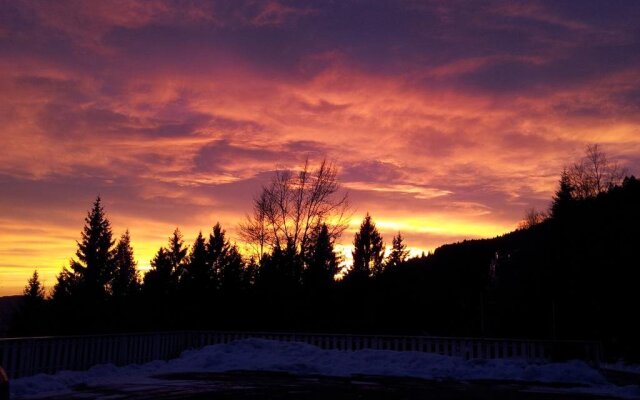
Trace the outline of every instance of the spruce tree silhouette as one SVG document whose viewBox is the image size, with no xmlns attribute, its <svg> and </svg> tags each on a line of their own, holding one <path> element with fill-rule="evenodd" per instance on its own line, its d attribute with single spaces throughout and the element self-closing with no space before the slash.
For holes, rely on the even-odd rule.
<svg viewBox="0 0 640 400">
<path fill-rule="evenodd" d="M 154 297 L 171 296 L 177 292 L 180 281 L 185 272 L 185 264 L 187 261 L 187 253 L 189 249 L 184 247 L 184 243 L 180 229 L 176 228 L 173 233 L 169 238 L 169 243 L 167 247 L 161 247 L 151 261 L 151 269 L 144 275 L 143 284 L 143 291 L 148 294 Z"/>
<path fill-rule="evenodd" d="M 184 242 L 182 234 L 177 227 L 169 239 L 169 244 L 167 251 L 171 264 L 172 273 L 176 276 L 178 284 L 182 278 L 187 260 L 188 247 L 184 247 Z"/>
<path fill-rule="evenodd" d="M 164 297 L 173 294 L 177 288 L 177 276 L 173 268 L 173 264 L 169 253 L 167 249 L 162 246 L 151 261 L 151 269 L 144 275 L 143 284 L 143 291 L 148 297 L 155 298 Z"/>
<path fill-rule="evenodd" d="M 212 289 L 211 284 L 212 276 L 207 259 L 207 248 L 205 240 L 201 232 L 199 232 L 184 267 L 184 272 L 181 278 L 180 284 L 182 288 L 189 297 L 203 298 L 207 292 Z"/>
<path fill-rule="evenodd" d="M 23 295 L 26 303 L 31 303 L 35 305 L 42 304 L 45 299 L 45 289 L 40 280 L 37 270 L 34 270 L 32 275 L 23 291 Z"/>
<path fill-rule="evenodd" d="M 394 236 L 392 242 L 392 248 L 390 253 L 386 261 L 386 268 L 396 268 L 405 262 L 408 258 L 409 254 L 404 243 L 404 239 L 399 231 L 397 235 L 398 236 Z"/>
<path fill-rule="evenodd" d="M 22 302 L 19 312 L 14 317 L 9 327 L 9 334 L 13 336 L 45 334 L 48 327 L 48 316 L 46 310 L 47 306 L 45 298 L 45 289 L 40 280 L 37 270 L 34 271 L 23 291 Z"/>
<path fill-rule="evenodd" d="M 304 306 L 303 323 L 309 330 L 326 329 L 327 322 L 336 318 L 337 306 L 335 276 L 339 270 L 340 259 L 336 254 L 328 226 L 324 224 L 316 228 L 311 236 L 303 255 L 305 266 L 303 273 L 303 292 L 300 301 Z"/>
<path fill-rule="evenodd" d="M 140 277 L 136 268 L 137 264 L 135 260 L 129 230 L 127 229 L 121 236 L 116 246 L 114 258 L 114 273 L 110 284 L 111 292 L 110 306 L 113 319 L 109 323 L 108 330 L 119 331 L 130 329 L 136 329 L 141 326 L 139 313 L 140 313 L 139 307 L 141 292 L 141 284 Z"/>
<path fill-rule="evenodd" d="M 349 279 L 353 279 L 359 281 L 364 280 L 373 275 L 378 275 L 382 272 L 384 256 L 384 244 L 382 238 L 373 221 L 368 212 L 360 226 L 360 230 L 355 234 L 352 267 L 348 273 Z"/>
<path fill-rule="evenodd" d="M 52 298 L 53 314 L 53 331 L 68 333 L 94 332 L 105 328 L 108 324 L 112 311 L 106 303 L 109 298 L 115 265 L 114 261 L 115 251 L 110 222 L 106 217 L 101 203 L 101 199 L 98 195 L 85 220 L 85 225 L 81 235 L 81 240 L 77 243 L 76 260 L 72 259 L 70 263 L 70 269 L 64 268 L 58 276 L 54 289 Z"/>
<path fill-rule="evenodd" d="M 339 268 L 339 259 L 334 250 L 333 243 L 326 224 L 322 224 L 320 228 L 315 231 L 311 238 L 309 247 L 306 252 L 305 257 L 307 265 L 304 274 L 304 284 L 307 289 L 315 291 L 326 291 L 333 285 L 335 276 L 338 272 Z"/>
<path fill-rule="evenodd" d="M 244 266 L 244 262 L 238 249 L 235 245 L 230 247 L 225 256 L 220 264 L 220 289 L 223 295 L 231 295 L 240 291 L 242 287 L 243 272 Z"/>
<path fill-rule="evenodd" d="M 265 270 L 263 276 L 268 279 L 268 284 L 278 288 L 279 291 L 290 293 L 296 290 L 301 283 L 303 264 L 301 257 L 298 253 L 292 241 L 289 241 L 287 246 L 283 248 L 278 247 L 274 247 L 271 256 L 265 259 Z"/>
<path fill-rule="evenodd" d="M 186 274 L 187 255 L 188 249 L 184 244 L 180 230 L 176 228 L 168 241 L 168 246 L 159 249 L 151 262 L 151 268 L 145 275 L 143 279 L 143 301 L 145 305 L 148 328 L 183 328 L 187 315 L 183 312 L 185 305 L 181 298 L 185 291 L 181 290 Z"/>
<path fill-rule="evenodd" d="M 66 267 L 63 267 L 62 271 L 56 276 L 56 283 L 53 290 L 52 299 L 54 302 L 59 304 L 71 301 L 72 296 L 78 293 L 79 281 L 79 274 L 74 273 L 74 272 Z"/>
<path fill-rule="evenodd" d="M 114 252 L 111 226 L 109 220 L 106 218 L 99 195 L 95 201 L 85 220 L 85 226 L 81 235 L 81 241 L 77 243 L 78 249 L 76 253 L 79 261 L 73 260 L 71 264 L 72 269 L 79 277 L 79 282 L 84 296 L 94 299 L 105 299 L 108 294 L 108 285 L 113 277 L 114 269 Z"/>
<path fill-rule="evenodd" d="M 219 223 L 216 223 L 209 235 L 209 239 L 206 247 L 207 253 L 207 261 L 210 266 L 210 268 L 215 289 L 220 289 L 223 273 L 224 266 L 227 260 L 231 246 L 225 237 L 225 232 Z"/>
<path fill-rule="evenodd" d="M 131 245 L 129 230 L 126 230 L 118 242 L 116 246 L 114 258 L 114 273 L 111 285 L 111 292 L 114 297 L 122 299 L 129 298 L 138 294 L 140 287 L 140 278 L 136 268 L 137 263 L 134 258 L 133 249 Z"/>
<path fill-rule="evenodd" d="M 558 218 L 570 207 L 570 203 L 574 200 L 574 191 L 568 171 L 564 169 L 561 174 L 561 177 L 559 183 L 559 187 L 554 196 L 552 204 L 550 213 L 553 218 Z"/>
</svg>

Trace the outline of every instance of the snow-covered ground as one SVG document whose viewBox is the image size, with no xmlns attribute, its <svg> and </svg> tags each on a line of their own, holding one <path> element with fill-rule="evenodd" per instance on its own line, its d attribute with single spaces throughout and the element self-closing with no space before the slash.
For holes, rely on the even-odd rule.
<svg viewBox="0 0 640 400">
<path fill-rule="evenodd" d="M 615 363 L 611 363 L 603 364 L 602 367 L 603 368 L 614 371 L 626 372 L 639 375 L 640 377 L 640 365 L 627 364 L 622 361 L 619 361 Z"/>
<path fill-rule="evenodd" d="M 75 385 L 100 385 L 151 384 L 156 380 L 153 375 L 181 372 L 221 372 L 237 370 L 272 371 L 282 371 L 298 374 L 314 374 L 332 376 L 371 375 L 398 376 L 432 379 L 479 380 L 505 380 L 550 383 L 561 383 L 576 387 L 573 392 L 603 394 L 620 398 L 640 398 L 640 389 L 637 385 L 620 387 L 611 384 L 595 369 L 580 361 L 538 364 L 517 360 L 464 360 L 460 358 L 415 352 L 401 352 L 377 350 L 363 350 L 352 352 L 325 350 L 307 344 L 278 342 L 260 339 L 247 339 L 227 344 L 215 345 L 196 350 L 186 351 L 179 358 L 168 361 L 156 361 L 141 365 L 118 367 L 111 365 L 98 365 L 87 371 L 65 371 L 52 375 L 38 375 L 14 380 L 11 385 L 12 399 L 28 399 L 70 393 Z"/>
</svg>

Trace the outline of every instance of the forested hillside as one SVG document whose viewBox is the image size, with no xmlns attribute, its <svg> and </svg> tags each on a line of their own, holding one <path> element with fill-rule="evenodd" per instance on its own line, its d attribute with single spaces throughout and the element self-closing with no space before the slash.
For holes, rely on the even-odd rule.
<svg viewBox="0 0 640 400">
<path fill-rule="evenodd" d="M 442 246 L 429 257 L 411 260 L 401 269 L 385 278 L 382 283 L 393 299 L 382 302 L 389 318 L 401 318 L 398 322 L 409 328 L 413 323 L 408 312 L 401 317 L 393 310 L 403 309 L 400 304 L 420 303 L 421 322 L 417 328 L 440 334 L 539 337 L 567 339 L 572 338 L 601 339 L 611 352 L 638 355 L 637 339 L 640 335 L 635 318 L 640 304 L 640 260 L 638 256 L 640 235 L 640 182 L 631 176 L 621 184 L 592 197 L 569 199 L 556 198 L 552 215 L 542 222 L 493 239 L 475 240 Z"/>
</svg>

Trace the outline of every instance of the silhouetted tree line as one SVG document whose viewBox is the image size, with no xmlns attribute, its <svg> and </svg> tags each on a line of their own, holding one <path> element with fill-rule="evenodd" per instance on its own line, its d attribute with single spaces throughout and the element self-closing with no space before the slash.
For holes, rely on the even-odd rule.
<svg viewBox="0 0 640 400">
<path fill-rule="evenodd" d="M 637 251 L 640 235 L 640 182 L 633 176 L 623 178 L 618 167 L 607 160 L 597 146 L 589 146 L 585 159 L 564 170 L 548 213 L 529 210 L 518 230 L 492 239 L 470 240 L 440 247 L 431 255 L 409 258 L 401 233 L 393 238 L 391 251 L 386 257 L 384 241 L 368 213 L 354 237 L 353 261 L 341 279 L 336 279 L 342 260 L 333 247 L 345 225 L 347 199 L 340 195 L 334 166 L 325 163 L 311 172 L 306 164 L 301 173 L 279 172 L 254 200 L 254 209 L 241 228 L 244 240 L 252 244 L 256 254 L 244 258 L 218 223 L 206 237 L 201 232 L 190 247 L 176 228 L 165 247 L 159 249 L 143 279 L 139 278 L 128 231 L 116 243 L 99 197 L 88 214 L 76 257 L 59 275 L 50 300 L 46 300 L 36 271 L 27 284 L 23 311 L 14 325 L 14 334 L 58 334 L 177 329 L 229 329 L 335 331 L 473 336 L 491 336 L 602 340 L 610 357 L 640 358 L 640 330 L 635 322 L 640 299 L 640 265 Z"/>
</svg>

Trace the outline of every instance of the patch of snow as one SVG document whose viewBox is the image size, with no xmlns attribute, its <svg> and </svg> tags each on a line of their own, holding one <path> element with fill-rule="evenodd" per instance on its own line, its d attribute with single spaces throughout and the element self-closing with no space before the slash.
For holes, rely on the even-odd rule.
<svg viewBox="0 0 640 400">
<path fill-rule="evenodd" d="M 630 373 L 640 375 L 640 365 L 634 364 L 628 364 L 621 361 L 614 363 L 603 364 L 601 367 L 604 369 L 615 371 Z"/>
<path fill-rule="evenodd" d="M 428 353 L 414 352 L 400 352 L 384 350 L 364 350 L 349 352 L 334 350 L 325 350 L 303 343 L 282 342 L 260 339 L 247 339 L 225 344 L 215 345 L 183 352 L 179 358 L 168 361 L 156 361 L 142 365 L 132 365 L 121 367 L 110 365 L 98 365 L 86 371 L 65 371 L 52 375 L 38 375 L 14 380 L 11 385 L 13 399 L 34 398 L 69 393 L 75 385 L 135 385 L 161 382 L 153 378 L 154 375 L 180 372 L 221 372 L 237 370 L 270 371 L 280 371 L 298 374 L 316 374 L 330 376 L 375 375 L 413 377 L 431 379 L 482 380 L 506 380 L 548 383 L 561 383 L 579 386 L 578 392 L 604 394 L 621 398 L 640 398 L 640 388 L 634 386 L 622 388 L 609 384 L 602 374 L 582 361 L 572 361 L 560 363 L 533 363 L 522 360 L 471 360 Z"/>
</svg>

